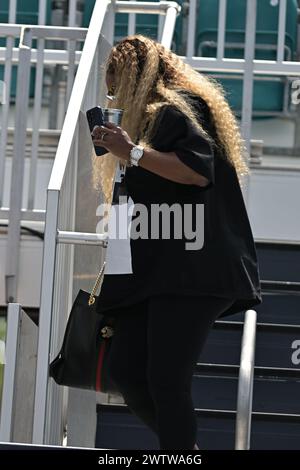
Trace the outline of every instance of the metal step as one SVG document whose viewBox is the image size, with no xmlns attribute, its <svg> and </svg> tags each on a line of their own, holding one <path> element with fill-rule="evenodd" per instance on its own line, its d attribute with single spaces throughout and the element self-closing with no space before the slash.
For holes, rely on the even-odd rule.
<svg viewBox="0 0 300 470">
<path fill-rule="evenodd" d="M 300 392 L 300 374 L 298 370 L 293 376 L 287 377 L 282 370 L 273 371 L 274 376 L 267 377 L 258 375 L 257 370 L 254 378 L 253 395 L 253 412 L 299 414 L 300 420 L 300 404 L 299 400 Z M 234 374 L 229 375 L 228 371 L 216 370 L 213 369 L 194 375 L 192 383 L 192 395 L 195 407 L 205 409 L 209 409 L 213 408 L 217 405 L 219 410 L 230 410 L 236 408 L 237 399 L 238 375 Z"/>
<path fill-rule="evenodd" d="M 261 323 L 288 324 L 293 325 L 299 325 L 300 296 L 300 295 L 293 295 L 286 293 L 288 294 L 281 294 L 273 295 L 271 294 L 262 296 L 263 303 L 255 307 L 258 317 L 258 321 Z"/>
<path fill-rule="evenodd" d="M 24 309 L 26 312 L 26 313 L 36 325 L 38 325 L 39 313 L 39 308 L 31 307 L 24 307 Z M 0 317 L 1 317 L 6 319 L 7 315 L 7 306 L 0 306 Z"/>
<path fill-rule="evenodd" d="M 270 243 L 262 243 L 256 240 L 256 246 L 260 271 L 260 278 L 266 280 L 300 282 L 300 276 L 299 268 L 300 260 L 300 250 L 299 244 L 295 243 L 293 244 L 286 242 L 278 243 L 270 241 Z"/>
<path fill-rule="evenodd" d="M 294 295 L 286 293 L 279 294 L 262 294 L 262 303 L 254 307 L 257 312 L 257 319 L 259 323 L 278 324 L 299 325 L 300 295 Z M 242 312 L 233 315 L 227 316 L 226 321 L 242 322 L 245 314 Z"/>
<path fill-rule="evenodd" d="M 158 449 L 158 440 L 154 433 L 150 430 L 134 415 L 130 411 L 126 405 L 108 404 L 99 404 L 97 408 L 97 422 L 96 447 L 101 447 L 117 449 L 154 449 Z M 251 449 L 282 450 L 300 450 L 300 416 L 289 414 L 263 413 L 254 412 L 252 419 L 252 430 Z M 195 409 L 198 423 L 198 430 L 197 441 L 201 450 L 234 450 L 235 412 L 231 410 Z"/>
<path fill-rule="evenodd" d="M 298 369 L 300 365 L 294 362 L 293 354 L 295 350 L 292 347 L 293 342 L 300 338 L 300 326 L 292 325 L 288 325 L 266 324 L 258 323 L 257 330 L 255 364 L 261 367 L 272 367 Z M 199 358 L 198 362 L 212 364 L 238 365 L 240 361 L 240 352 L 243 324 L 239 322 L 217 321 L 210 333 L 204 348 Z"/>
</svg>

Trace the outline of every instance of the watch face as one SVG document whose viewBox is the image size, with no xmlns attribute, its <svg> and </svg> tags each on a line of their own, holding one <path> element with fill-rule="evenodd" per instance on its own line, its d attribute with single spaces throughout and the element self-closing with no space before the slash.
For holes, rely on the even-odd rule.
<svg viewBox="0 0 300 470">
<path fill-rule="evenodd" d="M 138 158 L 142 156 L 143 152 L 144 151 L 140 149 L 135 147 L 133 150 L 133 154 L 135 158 Z"/>
<path fill-rule="evenodd" d="M 139 160 L 143 155 L 143 153 L 144 149 L 139 147 L 133 147 L 131 151 L 131 163 L 136 166 L 138 166 L 138 162 Z"/>
</svg>

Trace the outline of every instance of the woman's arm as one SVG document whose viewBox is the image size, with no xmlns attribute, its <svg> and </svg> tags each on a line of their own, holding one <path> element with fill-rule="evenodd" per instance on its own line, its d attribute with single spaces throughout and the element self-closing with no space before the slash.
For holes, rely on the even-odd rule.
<svg viewBox="0 0 300 470">
<path fill-rule="evenodd" d="M 145 148 L 143 156 L 139 159 L 139 166 L 159 175 L 165 178 L 179 183 L 197 185 L 203 187 L 209 183 L 208 179 L 198 173 L 180 161 L 175 152 L 160 152 L 153 149 Z"/>
<path fill-rule="evenodd" d="M 209 183 L 208 179 L 198 173 L 182 162 L 177 156 L 175 152 L 161 152 L 151 148 L 145 148 L 144 153 L 139 162 L 139 166 L 172 181 L 187 184 L 196 185 L 204 187 Z M 105 126 L 95 127 L 92 133 L 94 144 L 105 147 L 109 151 L 121 159 L 130 161 L 130 151 L 134 145 L 131 141 L 127 133 L 118 126 L 107 122 Z M 105 134 L 104 140 L 101 140 L 101 134 Z"/>
</svg>

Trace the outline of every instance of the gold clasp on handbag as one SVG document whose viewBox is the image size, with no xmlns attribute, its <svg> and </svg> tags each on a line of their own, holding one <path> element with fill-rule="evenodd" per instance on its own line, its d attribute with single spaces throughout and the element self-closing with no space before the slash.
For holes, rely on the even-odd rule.
<svg viewBox="0 0 300 470">
<path fill-rule="evenodd" d="M 108 338 L 112 336 L 113 336 L 114 332 L 113 328 L 109 327 L 111 326 L 106 326 L 101 329 L 102 337 Z"/>
</svg>

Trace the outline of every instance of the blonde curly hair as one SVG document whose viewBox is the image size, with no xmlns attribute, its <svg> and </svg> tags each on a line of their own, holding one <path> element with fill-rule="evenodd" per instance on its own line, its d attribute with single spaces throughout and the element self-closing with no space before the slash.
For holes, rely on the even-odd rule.
<svg viewBox="0 0 300 470">
<path fill-rule="evenodd" d="M 213 142 L 220 149 L 220 155 L 235 167 L 241 186 L 245 175 L 249 173 L 246 147 L 241 135 L 238 123 L 227 101 L 223 87 L 213 78 L 199 73 L 186 63 L 174 53 L 155 41 L 142 35 L 137 34 L 126 37 L 113 47 L 107 60 L 106 71 L 114 76 L 115 94 L 115 100 L 107 103 L 109 107 L 124 109 L 121 126 L 129 135 L 133 142 L 146 146 L 151 146 L 151 135 L 159 112 L 162 106 L 168 104 L 174 105 L 189 118 L 192 122 L 208 139 L 213 140 L 202 127 L 192 107 L 179 91 L 183 89 L 201 97 L 207 104 L 210 110 L 216 130 L 217 140 Z M 94 175 L 96 184 L 100 184 L 106 202 L 111 202 L 112 194 L 112 183 L 118 158 L 109 153 L 102 157 L 94 158 Z"/>
</svg>

